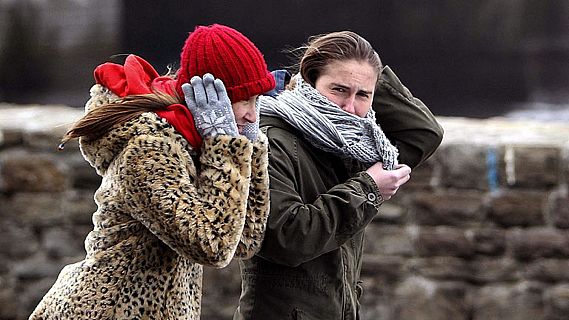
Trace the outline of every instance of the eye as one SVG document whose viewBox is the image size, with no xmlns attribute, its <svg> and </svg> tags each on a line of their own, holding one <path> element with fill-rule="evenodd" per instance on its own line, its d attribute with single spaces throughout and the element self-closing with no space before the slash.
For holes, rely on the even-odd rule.
<svg viewBox="0 0 569 320">
<path fill-rule="evenodd" d="M 338 92 L 342 93 L 346 92 L 346 89 L 341 87 L 333 87 L 332 90 Z"/>
<path fill-rule="evenodd" d="M 359 97 L 366 99 L 370 99 L 373 94 L 373 92 L 368 90 L 358 90 L 356 94 Z"/>
</svg>

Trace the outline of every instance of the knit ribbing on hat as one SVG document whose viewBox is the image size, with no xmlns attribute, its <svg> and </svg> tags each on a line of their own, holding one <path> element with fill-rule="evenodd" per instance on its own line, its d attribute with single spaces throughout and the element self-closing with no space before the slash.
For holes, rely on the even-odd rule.
<svg viewBox="0 0 569 320">
<path fill-rule="evenodd" d="M 180 67 L 177 77 L 177 90 L 181 94 L 181 84 L 188 82 L 194 76 L 202 76 L 207 73 L 211 73 L 216 78 L 221 79 L 224 83 L 231 101 L 236 102 L 249 99 L 253 96 L 262 94 L 273 89 L 275 85 L 275 81 L 272 75 L 268 70 L 263 56 L 256 46 L 244 35 L 232 28 L 217 24 L 209 26 L 198 26 L 187 38 L 181 54 Z"/>
</svg>

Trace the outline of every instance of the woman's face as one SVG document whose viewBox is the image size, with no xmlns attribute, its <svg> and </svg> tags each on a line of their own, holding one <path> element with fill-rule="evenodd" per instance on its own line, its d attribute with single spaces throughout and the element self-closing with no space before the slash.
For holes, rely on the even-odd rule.
<svg viewBox="0 0 569 320">
<path fill-rule="evenodd" d="M 256 95 L 247 100 L 240 101 L 238 102 L 232 103 L 232 107 L 239 132 L 242 133 L 243 126 L 257 121 L 257 115 L 255 106 L 258 95 Z"/>
<path fill-rule="evenodd" d="M 361 117 L 365 117 L 370 110 L 377 80 L 378 74 L 374 67 L 369 62 L 354 60 L 334 60 L 326 65 L 315 82 L 315 88 L 332 102 L 338 105 L 342 110 Z"/>
</svg>

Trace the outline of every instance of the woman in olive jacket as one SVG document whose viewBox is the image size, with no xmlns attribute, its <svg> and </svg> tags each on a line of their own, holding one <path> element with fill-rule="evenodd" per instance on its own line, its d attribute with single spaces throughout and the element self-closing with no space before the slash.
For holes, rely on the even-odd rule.
<svg viewBox="0 0 569 320">
<path fill-rule="evenodd" d="M 390 68 L 382 66 L 377 54 L 366 40 L 353 32 L 335 32 L 312 39 L 308 44 L 300 63 L 300 72 L 292 79 L 290 87 L 275 98 L 261 98 L 262 115 L 261 128 L 266 131 L 269 141 L 269 164 L 271 207 L 265 238 L 260 252 L 251 259 L 240 262 L 243 285 L 239 305 L 233 319 L 359 319 L 360 277 L 365 228 L 378 213 L 382 202 L 389 199 L 409 177 L 410 167 L 416 167 L 433 153 L 442 140 L 443 130 L 427 107 L 404 87 Z"/>
</svg>

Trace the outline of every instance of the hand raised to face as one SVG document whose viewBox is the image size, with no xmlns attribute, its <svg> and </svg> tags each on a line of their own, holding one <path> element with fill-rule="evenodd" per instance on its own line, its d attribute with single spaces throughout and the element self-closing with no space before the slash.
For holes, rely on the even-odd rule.
<svg viewBox="0 0 569 320">
<path fill-rule="evenodd" d="M 237 136 L 238 132 L 234 114 L 232 109 L 232 105 L 223 83 L 220 79 L 214 79 L 213 75 L 208 73 L 201 78 L 198 76 L 194 76 L 189 83 L 182 84 L 182 88 L 189 111 L 192 113 L 196 127 L 200 135 L 204 138 L 224 134 L 233 136 Z"/>
</svg>

